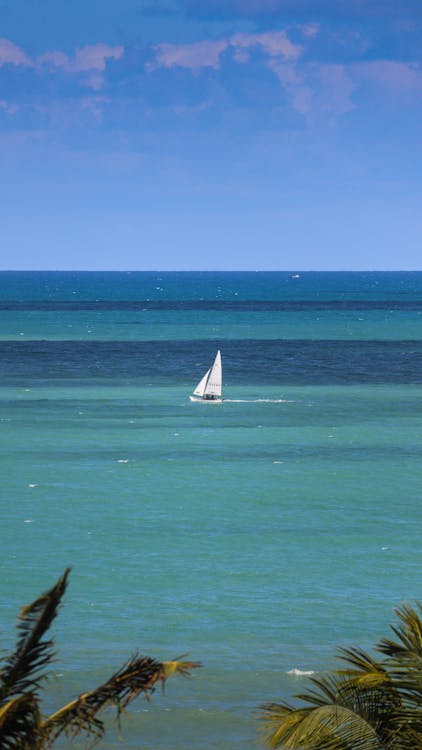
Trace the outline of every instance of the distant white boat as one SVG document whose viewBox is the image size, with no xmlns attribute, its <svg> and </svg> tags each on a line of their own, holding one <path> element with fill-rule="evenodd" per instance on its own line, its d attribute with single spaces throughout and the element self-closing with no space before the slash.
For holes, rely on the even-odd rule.
<svg viewBox="0 0 422 750">
<path fill-rule="evenodd" d="M 190 398 L 191 401 L 203 401 L 217 403 L 222 401 L 222 363 L 220 350 L 218 350 L 212 367 L 207 371 L 198 384 Z"/>
<path fill-rule="evenodd" d="M 293 279 L 300 278 L 300 274 L 294 274 L 290 277 Z"/>
</svg>

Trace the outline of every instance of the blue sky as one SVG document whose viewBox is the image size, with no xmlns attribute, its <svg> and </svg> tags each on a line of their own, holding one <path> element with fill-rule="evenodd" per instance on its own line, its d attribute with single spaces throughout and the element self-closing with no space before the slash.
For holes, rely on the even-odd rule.
<svg viewBox="0 0 422 750">
<path fill-rule="evenodd" d="M 4 269 L 238 269 L 287 270 L 422 269 L 422 2 L 416 0 L 200 0 L 0 0 L 0 157 L 1 161 L 0 266 Z"/>
</svg>

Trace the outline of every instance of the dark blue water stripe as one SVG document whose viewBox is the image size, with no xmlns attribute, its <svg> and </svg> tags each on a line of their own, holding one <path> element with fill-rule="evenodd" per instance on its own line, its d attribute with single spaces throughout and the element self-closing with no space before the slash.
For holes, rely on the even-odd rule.
<svg viewBox="0 0 422 750">
<path fill-rule="evenodd" d="M 38 311 L 45 312 L 68 311 L 72 312 L 83 311 L 152 311 L 156 310 L 181 311 L 199 311 L 203 310 L 241 312 L 291 311 L 324 310 L 332 311 L 393 310 L 422 310 L 422 300 L 409 299 L 353 300 L 325 299 L 317 300 L 312 300 L 139 300 L 57 301 L 59 300 L 6 301 L 0 302 L 0 311 Z"/>
<path fill-rule="evenodd" d="M 422 341 L 235 340 L 209 341 L 144 341 L 140 342 L 64 341 L 0 341 L 0 378 L 4 384 L 13 384 L 32 380 L 89 379 L 96 381 L 115 377 L 126 382 L 146 382 L 157 384 L 195 383 L 207 368 L 218 347 L 222 349 L 225 382 L 254 385 L 267 383 L 288 384 L 422 383 Z"/>
</svg>

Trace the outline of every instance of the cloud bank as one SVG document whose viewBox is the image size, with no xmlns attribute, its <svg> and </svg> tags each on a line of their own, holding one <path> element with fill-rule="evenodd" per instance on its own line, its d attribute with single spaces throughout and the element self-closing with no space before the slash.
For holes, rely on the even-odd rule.
<svg viewBox="0 0 422 750">
<path fill-rule="evenodd" d="M 403 96 L 422 93 L 422 67 L 421 62 L 379 58 L 365 59 L 368 46 L 360 44 L 345 30 L 339 45 L 335 39 L 333 59 L 322 59 L 321 50 L 326 51 L 327 30 L 320 23 L 310 22 L 287 28 L 233 33 L 214 38 L 203 38 L 187 43 L 163 42 L 147 45 L 142 54 L 134 55 L 132 48 L 100 42 L 77 47 L 71 55 L 55 48 L 32 58 L 10 39 L 0 38 L 0 69 L 3 76 L 9 70 L 26 77 L 21 90 L 27 92 L 33 75 L 38 110 L 48 108 L 42 97 L 54 99 L 54 111 L 60 110 L 57 103 L 63 97 L 64 107 L 71 100 L 81 113 L 90 113 L 99 122 L 105 108 L 117 100 L 121 108 L 125 102 L 144 102 L 145 110 L 151 113 L 155 107 L 167 106 L 180 117 L 194 113 L 199 114 L 213 107 L 239 107 L 276 109 L 287 113 L 288 109 L 306 119 L 340 117 L 362 105 L 358 95 L 364 90 L 382 92 L 388 102 L 388 91 Z M 14 117 L 23 110 L 16 78 L 4 92 L 0 104 L 2 116 Z M 354 58 L 339 59 L 340 52 L 347 46 L 353 47 Z M 63 81 L 74 87 L 63 93 Z M 25 107 L 30 98 L 25 92 Z"/>
</svg>

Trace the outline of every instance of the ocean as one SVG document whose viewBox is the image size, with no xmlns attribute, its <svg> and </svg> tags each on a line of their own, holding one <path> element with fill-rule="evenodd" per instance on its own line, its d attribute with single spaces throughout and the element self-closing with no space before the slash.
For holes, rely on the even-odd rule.
<svg viewBox="0 0 422 750">
<path fill-rule="evenodd" d="M 49 588 L 68 565 L 72 567 L 68 591 L 53 630 L 58 652 L 44 706 L 50 710 L 105 679 L 136 651 L 165 660 L 183 655 L 204 665 L 189 680 L 173 679 L 148 702 L 138 698 L 123 723 L 123 742 L 111 725 L 101 747 L 161 750 L 249 750 L 263 746 L 256 715 L 262 701 L 285 699 L 306 688 L 308 675 L 332 668 L 337 646 L 357 645 L 368 648 L 388 632 L 395 606 L 421 597 L 422 272 L 291 273 L 0 272 L 1 484 L 2 648 L 12 647 L 18 609 Z M 189 395 L 219 350 L 223 353 L 223 404 L 190 403 Z M 83 748 L 85 742 L 64 740 L 62 748 Z"/>
</svg>

